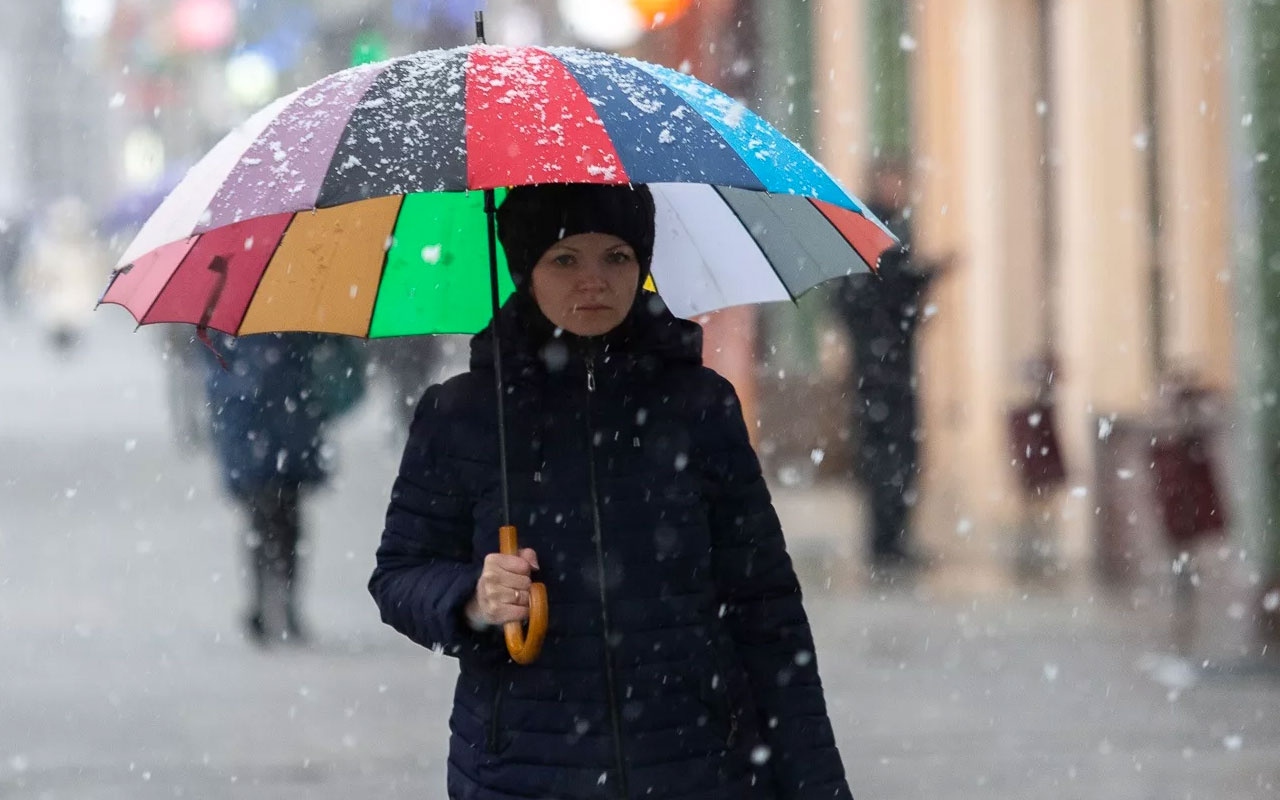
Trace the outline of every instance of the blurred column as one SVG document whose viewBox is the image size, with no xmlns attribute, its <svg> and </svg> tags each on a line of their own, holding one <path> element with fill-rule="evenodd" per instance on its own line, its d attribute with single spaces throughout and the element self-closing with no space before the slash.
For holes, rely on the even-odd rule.
<svg viewBox="0 0 1280 800">
<path fill-rule="evenodd" d="M 951 259 L 951 272 L 937 279 L 927 311 L 921 366 L 928 434 L 925 441 L 926 485 L 921 512 L 921 532 L 954 555 L 985 559 L 1009 546 L 1001 537 L 1015 519 L 1017 499 L 1008 462 L 1005 410 L 1019 389 L 1018 363 L 1039 349 L 1043 327 L 1040 172 L 1038 10 L 1034 0 L 924 0 L 916 4 L 917 58 L 916 68 L 915 151 L 920 196 L 915 215 L 918 247 L 925 258 Z"/>
<path fill-rule="evenodd" d="M 996 32 L 994 70 L 974 79 L 986 82 L 995 107 L 992 121 L 980 123 L 993 169 L 989 176 L 975 175 L 970 187 L 970 202 L 982 202 L 984 193 L 990 193 L 991 212 L 977 220 L 985 229 L 965 270 L 972 270 L 975 291 L 988 300 L 972 306 L 979 321 L 989 314 L 994 321 L 975 325 L 971 342 L 989 376 L 974 392 L 974 405 L 983 412 L 975 422 L 971 442 L 987 452 L 991 473 L 983 491 L 990 497 L 988 515 L 993 518 L 999 538 L 996 549 L 1005 560 L 1038 574 L 1051 567 L 1060 549 L 1056 520 L 1059 497 L 1047 487 L 1039 493 L 1024 489 L 1009 456 L 1013 435 L 1008 419 L 1013 408 L 1041 414 L 1041 406 L 1029 404 L 1043 399 L 1040 366 L 1054 348 L 1055 320 L 1051 312 L 1055 285 L 1046 188 L 1051 186 L 1046 123 L 1051 113 L 1047 71 L 1046 0 L 1003 0 L 981 5 L 982 22 Z"/>
<path fill-rule="evenodd" d="M 818 158 L 847 188 L 856 192 L 862 185 L 869 152 L 870 128 L 865 111 L 868 107 L 865 44 L 867 40 L 865 0 L 813 0 L 813 75 L 813 93 L 815 109 L 815 148 Z"/>
<path fill-rule="evenodd" d="M 1026 129 L 1010 130 L 1005 119 L 1012 84 L 1003 59 L 1010 42 L 1004 31 L 1004 19 L 1010 11 L 1008 0 L 968 0 L 959 32 L 965 57 L 956 67 L 964 90 L 959 119 L 954 123 L 961 142 L 962 163 L 959 167 L 959 192 L 952 202 L 965 207 L 968 223 L 964 242 L 955 253 L 957 273 L 938 279 L 958 285 L 961 305 L 956 308 L 964 354 L 961 376 L 966 414 L 959 432 L 964 454 L 949 466 L 963 465 L 959 473 L 973 526 L 971 535 L 958 541 L 968 544 L 975 557 L 1001 552 L 1003 533 L 1012 511 L 1003 409 L 1007 396 L 1005 295 L 1010 267 L 1010 216 L 1015 204 L 1032 205 L 1019 191 L 1033 188 L 1024 177 L 1020 186 L 1009 180 L 1008 155 L 1015 138 L 1027 136 Z M 953 535 L 954 523 L 941 530 Z"/>
<path fill-rule="evenodd" d="M 1226 118 L 1225 31 L 1225 0 L 1155 0 L 1158 155 L 1161 193 L 1158 256 L 1163 273 L 1166 356 L 1171 367 L 1188 369 L 1213 389 L 1227 389 L 1234 381 L 1231 359 L 1233 319 L 1230 294 L 1229 177 Z"/>
<path fill-rule="evenodd" d="M 1001 98 L 999 113 L 1001 216 L 1003 221 L 1001 263 L 998 291 L 1001 298 L 1000 316 L 1005 320 L 1002 341 L 993 344 L 1002 350 L 1001 369 L 1005 403 L 1018 404 L 1031 400 L 1037 387 L 1027 376 L 1029 362 L 1041 357 L 1053 344 L 1055 322 L 1051 313 L 1055 275 L 1051 249 L 1054 234 L 1046 219 L 1049 210 L 1045 188 L 1052 183 L 1046 121 L 1058 111 L 1049 91 L 1045 65 L 1047 34 L 1042 30 L 1050 0 L 1006 0 L 995 13 L 1001 34 L 1001 65 L 997 83 Z"/>
<path fill-rule="evenodd" d="M 17 37 L 12 50 L 23 78 L 22 102 L 19 108 L 20 121 L 24 128 L 22 138 L 27 154 L 28 200 L 41 206 L 68 189 L 63 172 L 70 154 L 65 142 L 64 126 L 69 115 L 62 105 L 71 102 L 65 78 L 68 66 L 65 60 L 68 42 L 62 27 L 60 2 L 18 3 L 16 18 L 10 19 Z"/>
<path fill-rule="evenodd" d="M 27 189 L 23 165 L 25 158 L 24 150 L 20 145 L 21 131 L 19 115 L 21 87 L 14 51 L 6 39 L 0 49 L 0 226 L 7 225 L 7 217 L 19 209 Z M 0 238 L 4 237 L 4 229 L 0 227 Z"/>
<path fill-rule="evenodd" d="M 915 41 L 911 33 L 910 4 L 897 0 L 864 0 L 868 33 L 864 45 L 869 72 L 868 99 L 867 109 L 871 123 L 872 156 L 882 155 L 906 156 L 912 148 L 911 58 L 915 50 Z"/>
<path fill-rule="evenodd" d="M 1050 371 L 1056 358 L 1058 321 L 1054 313 L 1059 271 L 1056 256 L 1057 231 L 1051 221 L 1054 180 L 1049 122 L 1060 111 L 1052 89 L 1052 39 L 1049 29 L 1051 0 L 1008 0 L 999 16 L 1003 39 L 1001 81 L 1003 220 L 1000 301 L 1004 327 L 999 344 L 1003 377 L 1003 406 L 998 409 L 1003 433 L 996 447 L 1004 459 L 999 490 L 1016 510 L 1016 519 L 1005 519 L 1003 550 L 1020 576 L 1034 578 L 1054 575 L 1065 555 L 1080 561 L 1083 553 L 1064 547 L 1059 523 L 1062 495 L 1053 464 L 1062 464 L 1061 453 L 1053 447 L 1061 428 Z M 1015 462 L 1012 448 L 1020 447 Z M 1037 453 L 1026 450 L 1039 445 Z"/>
<path fill-rule="evenodd" d="M 965 30 L 965 4 L 947 0 L 923 0 L 912 5 L 911 30 L 916 46 L 911 86 L 913 118 L 912 155 L 914 174 L 913 224 L 917 250 L 925 257 L 956 254 L 955 270 L 966 273 L 973 258 L 967 239 L 970 208 L 964 197 L 967 178 L 962 120 L 968 87 L 962 79 L 962 65 L 970 55 L 963 34 Z M 973 510 L 965 480 L 967 452 L 963 430 L 971 413 L 966 396 L 969 356 L 965 333 L 965 275 L 935 281 L 926 310 L 930 318 L 920 329 L 919 372 L 921 383 L 921 423 L 927 434 L 922 446 L 923 468 L 921 499 L 914 524 L 927 537 L 956 529 L 959 520 L 970 520 Z"/>
<path fill-rule="evenodd" d="M 86 80 L 71 55 L 60 2 L 21 2 L 6 8 L 5 23 L 0 29 L 8 75 L 18 91 L 8 99 L 14 103 L 6 112 L 14 124 L 14 141 L 24 173 L 21 200 L 30 207 L 40 207 L 61 194 L 72 192 L 85 196 L 102 188 L 98 171 L 102 158 L 87 158 L 103 145 L 90 137 L 100 133 L 105 105 L 87 104 Z"/>
<path fill-rule="evenodd" d="M 792 139 L 806 147 L 812 143 L 813 115 L 809 102 L 812 95 L 813 33 L 811 4 L 805 0 L 755 0 L 753 11 L 759 43 L 754 59 L 759 93 L 756 110 L 767 120 Z"/>
<path fill-rule="evenodd" d="M 1265 422 L 1267 412 L 1260 400 L 1266 390 L 1267 360 L 1262 324 L 1262 303 L 1259 294 L 1260 245 L 1258 171 L 1256 132 L 1262 129 L 1254 121 L 1259 80 L 1253 17 L 1255 10 L 1250 3 L 1228 3 L 1225 9 L 1226 29 L 1223 42 L 1229 90 L 1224 110 L 1230 157 L 1230 249 L 1234 327 L 1234 361 L 1236 384 L 1232 411 L 1239 424 L 1233 426 L 1227 478 L 1235 504 L 1236 520 L 1232 527 L 1248 551 L 1256 553 L 1261 549 L 1270 512 L 1271 479 L 1262 466 L 1271 457 Z"/>
<path fill-rule="evenodd" d="M 1059 228 L 1057 261 L 1060 266 L 1059 339 L 1063 366 L 1059 404 L 1068 459 L 1088 487 L 1107 476 L 1090 476 L 1097 437 L 1096 414 L 1139 413 L 1150 405 L 1153 384 L 1152 333 L 1149 273 L 1152 257 L 1148 213 L 1142 53 L 1140 0 L 1082 0 L 1057 3 L 1054 16 L 1054 63 L 1057 103 L 1053 120 L 1059 157 L 1055 203 Z M 1092 492 L 1072 492 L 1069 522 L 1070 538 L 1083 549 L 1087 544 L 1097 502 Z"/>
<path fill-rule="evenodd" d="M 1256 395 L 1249 397 L 1247 405 L 1254 413 L 1260 452 L 1256 455 L 1262 479 L 1260 550 L 1263 587 L 1260 608 L 1256 610 L 1260 633 L 1272 642 L 1280 641 L 1280 402 L 1276 401 L 1280 386 L 1280 269 L 1275 268 L 1280 261 L 1280 35 L 1280 5 L 1264 0 L 1254 0 L 1242 18 L 1251 38 L 1252 62 L 1251 86 L 1244 90 L 1252 102 L 1245 112 L 1251 122 L 1254 152 L 1247 154 L 1253 158 L 1253 217 L 1257 233 L 1257 253 L 1245 253 L 1242 262 L 1252 267 L 1249 285 L 1241 291 L 1256 298 L 1256 329 L 1241 331 L 1243 359 L 1252 367 L 1260 367 Z"/>
</svg>

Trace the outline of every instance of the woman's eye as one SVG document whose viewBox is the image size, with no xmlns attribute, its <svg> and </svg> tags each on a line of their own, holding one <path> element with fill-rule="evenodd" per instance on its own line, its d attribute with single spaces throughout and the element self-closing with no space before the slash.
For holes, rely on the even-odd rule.
<svg viewBox="0 0 1280 800">
<path fill-rule="evenodd" d="M 633 257 L 629 252 L 623 251 L 614 251 L 609 254 L 608 259 L 611 263 L 619 264 L 623 263 L 627 263 L 631 261 Z"/>
<path fill-rule="evenodd" d="M 574 262 L 573 254 L 563 253 L 553 257 L 553 263 L 562 266 L 571 266 Z"/>
</svg>

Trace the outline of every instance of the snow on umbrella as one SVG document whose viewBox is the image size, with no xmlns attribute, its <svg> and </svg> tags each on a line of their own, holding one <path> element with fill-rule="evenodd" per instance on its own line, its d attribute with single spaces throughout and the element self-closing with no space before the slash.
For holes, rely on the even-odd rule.
<svg viewBox="0 0 1280 800">
<path fill-rule="evenodd" d="M 649 184 L 657 209 L 652 281 L 673 313 L 688 316 L 742 304 L 793 299 L 824 281 L 867 270 L 896 241 L 882 223 L 793 142 L 739 103 L 688 75 L 644 62 L 581 49 L 489 46 L 483 43 L 483 21 L 478 18 L 479 45 L 424 52 L 339 72 L 272 103 L 229 134 L 195 165 L 144 225 L 122 258 L 100 302 L 123 305 L 139 323 L 181 322 L 234 335 L 286 331 L 326 332 L 373 338 L 429 333 L 473 333 L 484 327 L 513 287 L 495 236 L 494 209 L 508 186 L 554 183 Z M 520 623 L 506 625 L 507 648 L 518 663 L 536 659 L 546 627 L 545 586 L 534 584 L 527 638 Z M 495 345 L 501 483 L 507 523 L 500 532 L 500 550 L 514 554 L 518 545 L 509 514 L 501 360 Z"/>
<path fill-rule="evenodd" d="M 322 331 L 374 338 L 425 333 L 473 333 L 486 325 L 491 315 L 483 191 L 523 184 L 569 182 L 649 184 L 658 210 L 653 282 L 674 314 L 689 316 L 734 305 L 792 299 L 823 281 L 867 269 L 894 240 L 884 227 L 802 150 L 744 106 L 689 76 L 660 66 L 584 50 L 476 45 L 444 51 L 430 51 L 345 70 L 271 104 L 230 134 L 196 165 L 150 218 L 126 252 L 102 301 L 125 306 L 140 323 L 187 322 L 237 335 L 282 330 Z M 502 293 L 512 289 L 501 264 Z M 225 275 L 209 266 L 225 259 Z"/>
</svg>

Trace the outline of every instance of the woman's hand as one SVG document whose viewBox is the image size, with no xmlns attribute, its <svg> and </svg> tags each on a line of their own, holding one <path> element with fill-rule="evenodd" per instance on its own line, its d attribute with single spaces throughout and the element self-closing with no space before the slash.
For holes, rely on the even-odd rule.
<svg viewBox="0 0 1280 800">
<path fill-rule="evenodd" d="M 508 622 L 526 620 L 529 615 L 530 591 L 532 583 L 532 572 L 538 568 L 536 553 L 531 548 L 523 548 L 515 556 L 492 552 L 485 557 L 483 569 L 477 583 L 476 592 L 464 609 L 467 621 L 475 630 L 489 626 L 501 626 Z"/>
</svg>

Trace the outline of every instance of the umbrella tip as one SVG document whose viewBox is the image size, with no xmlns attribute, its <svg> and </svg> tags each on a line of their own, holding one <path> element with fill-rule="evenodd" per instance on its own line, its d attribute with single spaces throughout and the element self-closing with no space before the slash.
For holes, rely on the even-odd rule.
<svg viewBox="0 0 1280 800">
<path fill-rule="evenodd" d="M 483 10 L 475 10 L 475 23 L 477 42 L 479 44 L 485 44 L 484 14 Z"/>
</svg>

